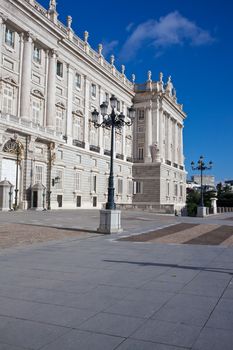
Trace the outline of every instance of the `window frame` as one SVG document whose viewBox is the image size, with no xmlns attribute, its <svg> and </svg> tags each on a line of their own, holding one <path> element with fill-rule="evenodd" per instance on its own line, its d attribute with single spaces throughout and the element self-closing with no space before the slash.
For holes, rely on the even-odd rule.
<svg viewBox="0 0 233 350">
<path fill-rule="evenodd" d="M 35 44 L 34 43 L 33 52 L 33 61 L 38 64 L 41 64 L 41 48 L 40 48 Z M 38 52 L 37 53 L 37 54 L 34 53 Z"/>
<path fill-rule="evenodd" d="M 56 73 L 57 77 L 63 78 L 63 72 L 64 74 L 63 69 L 63 63 L 61 61 L 57 60 Z"/>
<path fill-rule="evenodd" d="M 5 34 L 4 43 L 9 47 L 14 48 L 15 46 L 15 31 L 14 31 L 7 26 L 5 28 Z M 10 34 L 11 37 L 10 40 L 6 37 Z"/>
</svg>

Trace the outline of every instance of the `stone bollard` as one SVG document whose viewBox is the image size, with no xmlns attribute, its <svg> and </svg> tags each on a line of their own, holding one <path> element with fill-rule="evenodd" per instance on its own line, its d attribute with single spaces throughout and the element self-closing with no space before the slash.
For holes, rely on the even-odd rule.
<svg viewBox="0 0 233 350">
<path fill-rule="evenodd" d="M 12 184 L 8 181 L 6 179 L 0 182 L 0 211 L 8 211 L 11 209 L 10 206 L 10 195 Z"/>
<path fill-rule="evenodd" d="M 217 214 L 217 199 L 218 198 L 214 197 L 210 199 L 211 201 L 211 207 L 213 210 L 213 214 Z"/>
</svg>

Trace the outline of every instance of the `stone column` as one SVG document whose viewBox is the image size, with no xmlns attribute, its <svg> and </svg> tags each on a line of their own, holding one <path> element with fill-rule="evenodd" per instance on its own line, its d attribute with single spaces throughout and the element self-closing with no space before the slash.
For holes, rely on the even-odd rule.
<svg viewBox="0 0 233 350">
<path fill-rule="evenodd" d="M 73 91 L 73 69 L 68 63 L 67 68 L 67 112 L 66 127 L 67 143 L 70 145 L 72 145 L 72 125 L 73 121 L 72 116 L 72 109 Z"/>
<path fill-rule="evenodd" d="M 31 80 L 32 58 L 32 38 L 30 34 L 31 33 L 26 33 L 24 37 L 24 43 L 23 58 L 22 65 L 21 86 L 21 97 L 20 116 L 22 117 L 30 119 L 30 100 Z"/>
<path fill-rule="evenodd" d="M 47 80 L 47 98 L 46 125 L 49 128 L 54 129 L 56 122 L 55 124 L 56 116 L 56 111 L 55 107 L 56 97 L 55 92 L 56 94 L 56 52 L 52 49 L 49 53 L 49 64 Z"/>
<path fill-rule="evenodd" d="M 87 77 L 88 76 L 84 76 L 84 90 L 85 88 L 84 95 L 84 135 L 85 149 L 89 150 L 89 100 L 90 86 L 90 82 Z"/>
<path fill-rule="evenodd" d="M 146 163 L 150 163 L 152 161 L 151 156 L 151 150 L 150 148 L 152 144 L 152 111 L 151 106 L 146 108 L 146 120 L 145 137 L 145 154 L 144 159 Z"/>
<path fill-rule="evenodd" d="M 1 42 L 0 49 L 0 67 L 2 63 L 2 45 L 4 41 L 4 30 L 3 26 L 6 19 L 2 13 L 0 13 L 0 44 Z"/>
<path fill-rule="evenodd" d="M 177 149 L 178 145 L 177 134 L 177 123 L 174 119 L 173 122 L 173 131 L 174 129 L 173 136 L 174 139 L 173 144 L 173 162 L 178 163 L 177 158 L 178 153 Z"/>
<path fill-rule="evenodd" d="M 165 149 L 166 157 L 165 155 L 166 160 L 171 160 L 170 151 L 171 151 L 171 147 L 170 132 L 170 118 L 168 114 L 166 114 L 165 117 L 165 127 L 166 133 L 165 131 L 166 143 L 166 151 Z"/>
<path fill-rule="evenodd" d="M 183 125 L 180 125 L 180 165 L 184 166 L 183 165 L 184 163 L 183 148 Z"/>
<path fill-rule="evenodd" d="M 163 111 L 160 107 L 158 114 L 159 131 L 159 145 L 160 155 L 162 159 L 162 162 L 165 158 L 164 149 L 164 137 L 163 122 L 164 114 L 163 116 Z"/>
<path fill-rule="evenodd" d="M 122 129 L 122 153 L 124 156 L 125 161 L 126 159 L 126 137 L 125 139 L 126 133 L 126 127 L 125 125 Z M 125 103 L 123 101 L 122 103 L 122 112 L 125 116 L 127 115 L 127 111 L 125 107 Z M 133 157 L 135 157 L 135 151 L 133 148 Z M 135 147 L 135 142 L 133 142 L 133 147 Z M 132 127 L 134 127 L 133 125 Z"/>
</svg>

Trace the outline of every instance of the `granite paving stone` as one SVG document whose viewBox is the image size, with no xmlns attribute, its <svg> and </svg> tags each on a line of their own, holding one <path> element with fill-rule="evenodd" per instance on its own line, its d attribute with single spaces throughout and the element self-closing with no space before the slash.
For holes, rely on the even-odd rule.
<svg viewBox="0 0 233 350">
<path fill-rule="evenodd" d="M 139 326 L 143 324 L 144 320 L 140 318 L 126 316 L 107 313 L 99 313 L 82 324 L 79 328 L 83 330 L 86 330 L 101 333 L 118 336 L 123 337 L 127 337 L 131 335 Z"/>
<path fill-rule="evenodd" d="M 201 327 L 186 325 L 178 323 L 174 323 L 157 320 L 148 320 L 130 337 L 137 339 L 144 340 L 182 347 L 191 347 L 197 338 L 200 332 Z"/>
<path fill-rule="evenodd" d="M 54 326 L 46 324 L 19 319 L 4 317 L 0 316 L 0 336 L 1 342 L 5 343 L 9 345 L 15 346 L 37 350 L 43 346 L 56 339 L 60 336 L 66 334 L 71 330 L 63 327 Z"/>
<path fill-rule="evenodd" d="M 121 343 L 124 339 L 124 338 L 103 334 L 99 334 L 91 332 L 75 330 L 72 330 L 67 336 L 61 337 L 57 340 L 41 348 L 41 350 L 99 350 L 112 350 L 116 349 L 117 345 Z"/>
<path fill-rule="evenodd" d="M 151 342 L 143 341 L 132 339 L 130 339 L 130 338 L 126 340 L 121 344 L 117 347 L 117 350 L 188 350 L 188 348 L 186 348 L 182 347 L 182 349 L 179 347 Z"/>
<path fill-rule="evenodd" d="M 199 337 L 195 343 L 192 349 L 193 350 L 222 350 L 220 349 L 228 350 L 232 350 L 233 346 L 233 334 L 232 330 L 215 329 L 211 328 L 205 327 L 202 331 Z"/>
<path fill-rule="evenodd" d="M 207 225 L 221 225 L 219 218 L 197 218 L 169 217 L 136 211 L 122 211 L 122 223 L 126 232 L 114 235 L 86 235 L 70 237 L 65 236 L 58 239 L 14 247 L 0 250 L 0 350 L 7 350 L 118 350 L 210 350 L 233 350 L 232 328 L 233 268 L 233 247 L 172 244 L 138 243 L 119 241 L 119 237 L 147 231 L 154 231 L 159 227 L 182 222 L 199 225 L 202 221 Z M 1 226 L 7 222 L 16 225 L 20 220 L 22 224 L 45 225 L 48 232 L 53 225 L 60 226 L 59 231 L 83 227 L 89 230 L 97 227 L 99 211 L 65 211 L 31 212 L 0 213 Z M 226 222 L 233 226 L 233 220 Z"/>
</svg>

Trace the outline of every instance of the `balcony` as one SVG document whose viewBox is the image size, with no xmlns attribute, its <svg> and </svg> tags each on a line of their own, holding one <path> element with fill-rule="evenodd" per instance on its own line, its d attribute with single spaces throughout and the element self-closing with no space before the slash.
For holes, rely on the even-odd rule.
<svg viewBox="0 0 233 350">
<path fill-rule="evenodd" d="M 73 139 L 73 145 L 77 147 L 84 148 L 85 148 L 85 142 L 79 140 Z"/>
<path fill-rule="evenodd" d="M 104 155 L 110 156 L 111 155 L 111 151 L 107 149 L 104 150 Z"/>
<path fill-rule="evenodd" d="M 89 147 L 90 150 L 96 152 L 96 153 L 100 153 L 100 147 L 99 146 L 91 145 Z"/>
<path fill-rule="evenodd" d="M 124 155 L 122 154 L 116 153 L 116 158 L 119 159 L 124 160 Z"/>
</svg>

